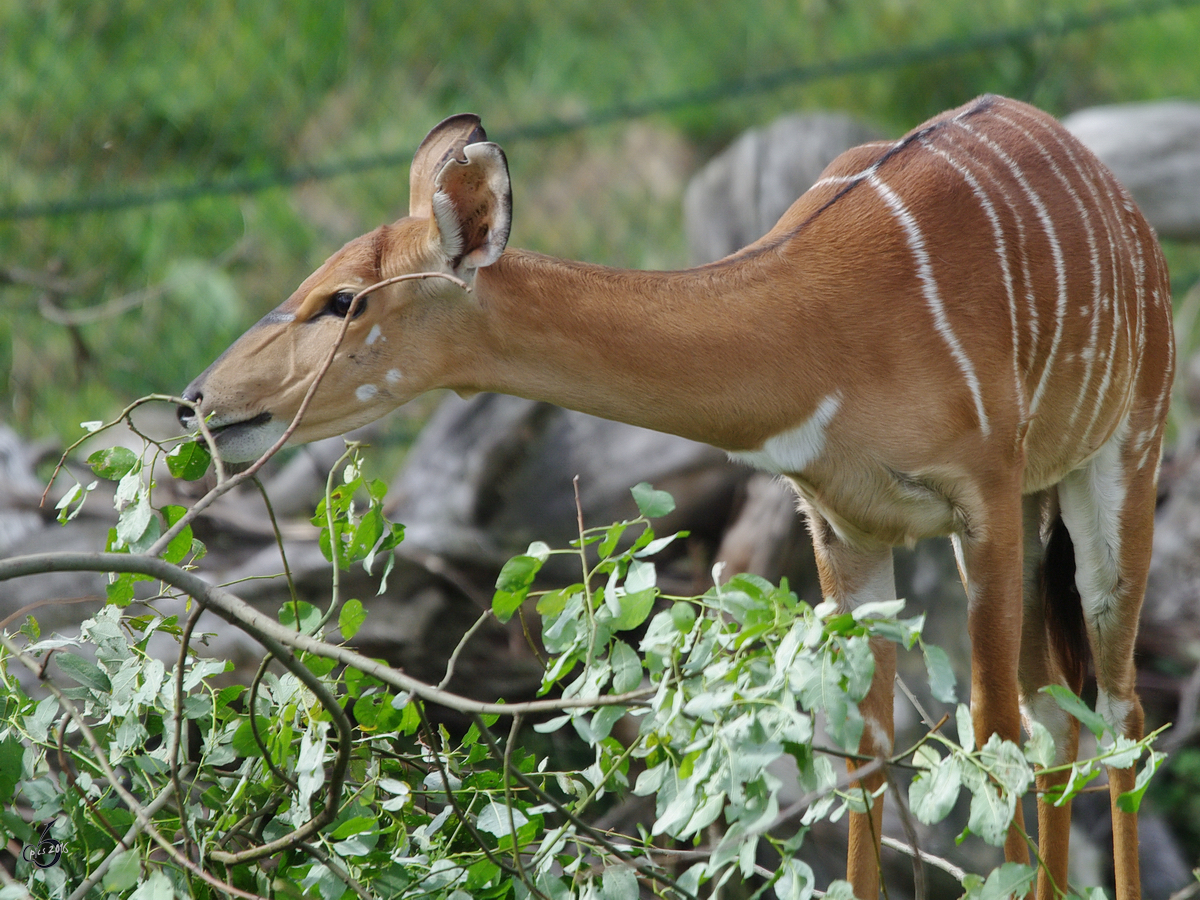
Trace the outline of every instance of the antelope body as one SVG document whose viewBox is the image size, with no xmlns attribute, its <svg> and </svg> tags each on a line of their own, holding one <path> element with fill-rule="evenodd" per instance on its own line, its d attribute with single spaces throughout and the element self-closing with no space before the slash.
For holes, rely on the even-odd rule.
<svg viewBox="0 0 1200 900">
<path fill-rule="evenodd" d="M 1140 739 L 1144 723 L 1135 690 L 1133 648 L 1150 553 L 1158 463 L 1174 364 L 1169 279 L 1154 234 L 1127 194 L 1100 162 L 1049 116 L 1019 102 L 987 95 L 923 124 L 898 142 L 869 144 L 843 153 L 760 241 L 716 263 L 676 273 L 616 270 L 506 249 L 511 207 L 507 164 L 473 116 L 453 116 L 432 131 L 413 157 L 409 216 L 349 242 L 187 388 L 227 460 L 254 460 L 284 433 L 357 292 L 392 276 L 429 271 L 453 274 L 470 284 L 470 293 L 440 278 L 391 284 L 366 295 L 293 438 L 304 442 L 354 429 L 431 388 L 511 393 L 703 441 L 792 482 L 808 514 L 824 593 L 845 607 L 895 597 L 891 546 L 935 535 L 952 536 L 968 595 L 972 656 L 971 701 L 978 745 L 993 733 L 1018 741 L 1022 716 L 1051 730 L 1060 762 L 1075 759 L 1080 724 L 1038 690 L 1047 684 L 1082 685 L 1085 641 L 1095 662 L 1099 711 L 1118 734 Z M 872 687 L 861 707 L 866 723 L 860 752 L 872 756 L 892 751 L 894 644 L 879 643 Z M 1040 897 L 1065 890 L 1070 809 L 1039 802 Z M 1133 788 L 1134 770 L 1110 770 L 1118 898 L 1139 895 L 1136 816 L 1116 809 L 1116 795 Z M 882 797 L 869 813 L 852 816 L 848 875 L 859 898 L 876 897 Z M 1019 810 L 1005 846 L 1008 860 L 1028 861 Z M 884 781 L 879 773 L 861 779 L 873 791 Z M 1042 790 L 1066 779 L 1042 776 Z"/>
</svg>

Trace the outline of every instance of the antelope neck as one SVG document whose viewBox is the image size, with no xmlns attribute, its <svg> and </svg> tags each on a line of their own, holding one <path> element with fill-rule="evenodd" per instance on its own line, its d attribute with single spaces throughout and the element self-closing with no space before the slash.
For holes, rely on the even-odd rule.
<svg viewBox="0 0 1200 900">
<path fill-rule="evenodd" d="M 624 270 L 561 260 L 511 249 L 493 266 L 478 271 L 475 288 L 481 312 L 479 331 L 464 348 L 459 389 L 496 391 L 546 401 L 577 410 L 709 443 L 730 451 L 757 449 L 769 438 L 807 419 L 830 390 L 819 357 L 820 340 L 800 289 L 788 288 L 795 302 L 779 304 L 779 278 L 758 260 L 735 260 L 682 271 L 664 272 Z"/>
</svg>

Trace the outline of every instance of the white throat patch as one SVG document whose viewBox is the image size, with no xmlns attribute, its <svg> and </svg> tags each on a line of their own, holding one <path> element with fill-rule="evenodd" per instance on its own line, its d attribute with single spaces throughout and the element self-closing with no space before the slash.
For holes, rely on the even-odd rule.
<svg viewBox="0 0 1200 900">
<path fill-rule="evenodd" d="M 799 426 L 768 438 L 759 450 L 734 452 L 729 454 L 731 458 L 762 470 L 780 475 L 801 473 L 819 457 L 824 449 L 827 428 L 839 409 L 841 400 L 840 394 L 836 393 L 827 396 L 820 402 L 812 415 Z"/>
</svg>

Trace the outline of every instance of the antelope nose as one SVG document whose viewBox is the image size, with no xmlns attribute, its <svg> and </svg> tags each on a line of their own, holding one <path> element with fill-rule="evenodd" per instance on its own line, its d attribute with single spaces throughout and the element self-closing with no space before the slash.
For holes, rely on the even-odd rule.
<svg viewBox="0 0 1200 900">
<path fill-rule="evenodd" d="M 180 405 L 177 410 L 177 417 L 181 425 L 185 428 L 190 429 L 194 427 L 196 416 L 196 411 L 191 407 Z M 183 393 L 183 399 L 187 400 L 199 406 L 203 400 L 203 395 L 194 385 L 190 385 Z"/>
</svg>

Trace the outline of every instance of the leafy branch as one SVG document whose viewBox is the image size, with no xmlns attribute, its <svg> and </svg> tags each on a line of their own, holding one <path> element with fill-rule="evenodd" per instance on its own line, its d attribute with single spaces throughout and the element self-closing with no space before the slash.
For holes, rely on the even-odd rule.
<svg viewBox="0 0 1200 900">
<path fill-rule="evenodd" d="M 289 429 L 264 457 L 237 475 L 225 472 L 205 422 L 198 442 L 102 450 L 87 460 L 96 478 L 115 482 L 119 516 L 104 552 L 40 554 L 0 561 L 0 582 L 48 571 L 108 572 L 108 606 L 81 625 L 80 638 L 43 637 L 32 614 L 15 635 L 1 635 L 0 832 L 23 844 L 34 840 L 34 823 L 50 821 L 53 838 L 81 849 L 56 867 L 19 866 L 24 892 L 40 897 L 274 896 L 283 883 L 323 897 L 501 897 L 634 896 L 640 887 L 662 897 L 692 898 L 738 879 L 757 879 L 780 897 L 808 900 L 817 890 L 813 870 L 799 857 L 809 825 L 867 808 L 859 781 L 867 772 L 916 770 L 907 796 L 913 817 L 928 824 L 949 816 L 964 787 L 972 797 L 966 832 L 999 845 L 1035 775 L 1070 771 L 1055 800 L 1067 803 L 1105 766 L 1129 767 L 1149 753 L 1134 790 L 1118 799 L 1122 808 L 1135 810 L 1163 754 L 1105 731 L 1106 724 L 1069 692 L 1050 691 L 1061 707 L 1106 741 L 1095 758 L 1056 767 L 1048 732 L 1038 726 L 1024 749 L 995 737 L 976 749 L 968 707 L 956 706 L 957 743 L 921 710 L 930 730 L 915 746 L 882 760 L 857 755 L 864 724 L 858 708 L 874 676 L 873 639 L 922 649 L 935 699 L 955 703 L 954 675 L 944 653 L 922 640 L 923 617 L 901 619 L 902 600 L 847 609 L 805 603 L 784 584 L 738 574 L 693 597 L 663 595 L 653 557 L 682 535 L 656 535 L 652 522 L 674 509 L 671 496 L 642 483 L 632 490 L 640 515 L 611 525 L 587 528 L 580 510 L 577 539 L 559 549 L 536 541 L 500 569 L 489 611 L 463 635 L 438 686 L 423 682 L 349 647 L 370 613 L 364 603 L 341 597 L 341 572 L 359 564 L 385 588 L 404 531 L 384 517 L 385 484 L 366 475 L 355 445 L 333 466 L 312 521 L 333 574 L 323 609 L 292 596 L 272 618 L 197 573 L 205 552 L 190 526 L 207 504 L 253 474 L 291 435 L 337 349 L 336 342 Z M 505 623 L 518 614 L 544 670 L 537 700 L 483 702 L 445 691 L 459 653 L 488 617 Z M 229 664 L 200 656 L 192 641 L 201 611 L 210 611 L 260 644 L 266 654 L 249 686 L 216 684 Z M 153 472 L 161 458 L 175 477 L 201 478 L 213 459 L 218 485 L 191 509 L 155 505 Z M 1033 868 L 1008 864 L 983 877 L 934 860 L 961 880 L 968 898 L 986 900 L 1027 891 Z M 523 722 L 542 735 L 566 729 L 592 759 L 588 766 L 555 768 L 520 745 Z M 620 834 L 594 824 L 599 805 L 630 795 L 654 798 L 654 818 L 635 834 Z M 564 587 L 538 587 L 539 572 L 555 554 L 578 558 L 580 581 Z M 803 798 L 781 809 L 782 781 L 771 768 L 786 756 L 794 761 Z M 59 502 L 60 519 L 69 522 L 96 485 L 77 482 Z M 453 735 L 430 714 L 431 705 L 469 715 L 472 727 Z M 179 642 L 171 670 L 147 648 L 162 633 Z M 128 612 L 141 580 L 158 583 L 141 616 Z M 157 605 L 172 598 L 185 601 L 186 622 Z M 8 669 L 22 666 L 39 686 L 40 697 Z M 824 895 L 849 898 L 846 882 L 833 882 Z M 815 743 L 817 716 L 833 746 Z M 759 863 L 760 848 L 777 858 L 773 870 Z M 910 827 L 910 854 L 926 860 Z M 507 736 L 492 730 L 505 716 Z"/>
</svg>

